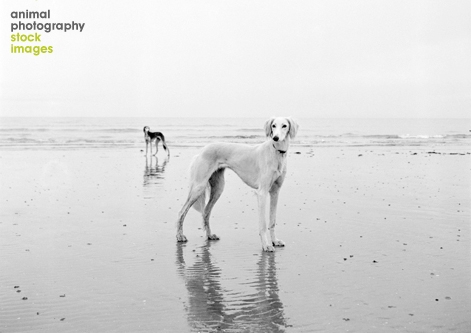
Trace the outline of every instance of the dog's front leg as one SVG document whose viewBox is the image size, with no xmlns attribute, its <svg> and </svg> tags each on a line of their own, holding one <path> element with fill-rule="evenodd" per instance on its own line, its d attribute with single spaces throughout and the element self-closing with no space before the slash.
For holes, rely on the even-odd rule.
<svg viewBox="0 0 471 333">
<path fill-rule="evenodd" d="M 264 190 L 258 190 L 257 193 L 259 213 L 259 233 L 261 240 L 263 250 L 268 252 L 272 252 L 275 250 L 271 243 L 267 225 L 266 220 L 266 203 L 268 195 L 268 191 Z"/>
<path fill-rule="evenodd" d="M 277 208 L 278 196 L 281 185 L 280 185 L 275 182 L 270 190 L 270 217 L 269 215 L 270 221 L 269 226 L 268 228 L 270 232 L 270 236 L 272 244 L 275 246 L 283 247 L 286 244 L 281 240 L 277 239 L 275 235 L 276 215 Z"/>
</svg>

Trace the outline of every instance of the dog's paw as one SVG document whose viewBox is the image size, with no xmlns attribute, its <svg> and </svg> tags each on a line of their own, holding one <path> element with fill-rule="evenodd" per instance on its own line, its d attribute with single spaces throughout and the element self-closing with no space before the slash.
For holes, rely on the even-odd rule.
<svg viewBox="0 0 471 333">
<path fill-rule="evenodd" d="M 186 242 L 188 241 L 186 237 L 182 234 L 179 234 L 175 237 L 177 238 L 177 242 Z"/>
<path fill-rule="evenodd" d="M 212 235 L 208 235 L 208 240 L 218 240 L 220 239 L 217 235 L 213 234 Z"/>
<path fill-rule="evenodd" d="M 272 242 L 273 244 L 273 246 L 278 247 L 284 247 L 285 245 L 285 243 L 281 240 L 276 240 Z"/>
<path fill-rule="evenodd" d="M 275 250 L 276 249 L 272 246 L 268 245 L 269 246 L 263 247 L 263 250 L 266 252 L 274 252 Z"/>
</svg>

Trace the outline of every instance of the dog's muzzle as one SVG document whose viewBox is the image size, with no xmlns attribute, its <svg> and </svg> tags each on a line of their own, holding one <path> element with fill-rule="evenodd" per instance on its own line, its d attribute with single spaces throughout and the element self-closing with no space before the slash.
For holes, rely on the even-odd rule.
<svg viewBox="0 0 471 333">
<path fill-rule="evenodd" d="M 279 138 L 278 136 L 274 136 L 272 139 L 276 142 L 280 139 Z"/>
</svg>

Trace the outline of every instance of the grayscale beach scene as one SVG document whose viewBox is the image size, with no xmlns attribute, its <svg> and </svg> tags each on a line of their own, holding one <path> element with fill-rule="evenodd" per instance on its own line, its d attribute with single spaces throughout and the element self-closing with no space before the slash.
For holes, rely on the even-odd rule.
<svg viewBox="0 0 471 333">
<path fill-rule="evenodd" d="M 257 144 L 266 140 L 262 127 L 265 119 L 80 118 L 14 119 L 2 118 L 0 130 L 1 213 L 0 218 L 1 273 L 0 278 L 0 332 L 84 332 L 91 331 L 114 332 L 146 331 L 171 332 L 365 332 L 419 332 L 448 331 L 465 332 L 469 329 L 470 289 L 470 146 L 469 121 L 419 119 L 414 121 L 398 119 L 384 123 L 376 120 L 322 119 L 299 119 L 300 129 L 288 152 L 288 174 L 280 194 L 277 233 L 287 244 L 273 253 L 263 252 L 258 235 L 256 195 L 232 171 L 226 171 L 226 188 L 212 214 L 212 228 L 221 239 L 217 241 L 206 241 L 199 212 L 190 211 L 184 224 L 188 243 L 178 243 L 175 238 L 177 214 L 187 195 L 189 163 L 205 143 L 215 141 Z M 144 156 L 145 145 L 142 130 L 144 123 L 163 132 L 171 153 L 169 158 L 161 146 L 156 156 Z"/>
<path fill-rule="evenodd" d="M 0 0 L 0 333 L 316 333 L 471 333 L 471 0 L 418 0 L 315 0 L 139 0 Z"/>
</svg>

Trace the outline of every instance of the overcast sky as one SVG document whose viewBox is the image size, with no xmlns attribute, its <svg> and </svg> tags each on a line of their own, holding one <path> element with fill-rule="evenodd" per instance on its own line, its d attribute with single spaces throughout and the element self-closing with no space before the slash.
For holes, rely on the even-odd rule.
<svg viewBox="0 0 471 333">
<path fill-rule="evenodd" d="M 0 116 L 215 116 L 226 117 L 280 115 L 291 115 L 297 117 L 471 117 L 471 1 L 377 1 L 312 1 L 170 0 L 166 1 L 70 0 L 1 0 L 0 5 Z M 10 54 L 10 24 L 20 20 L 9 17 L 12 11 L 26 11 L 51 10 L 51 20 L 35 20 L 42 23 L 86 23 L 83 31 L 41 33 L 41 43 L 22 44 L 53 46 L 53 54 Z M 21 21 L 31 23 L 34 19 Z"/>
</svg>

